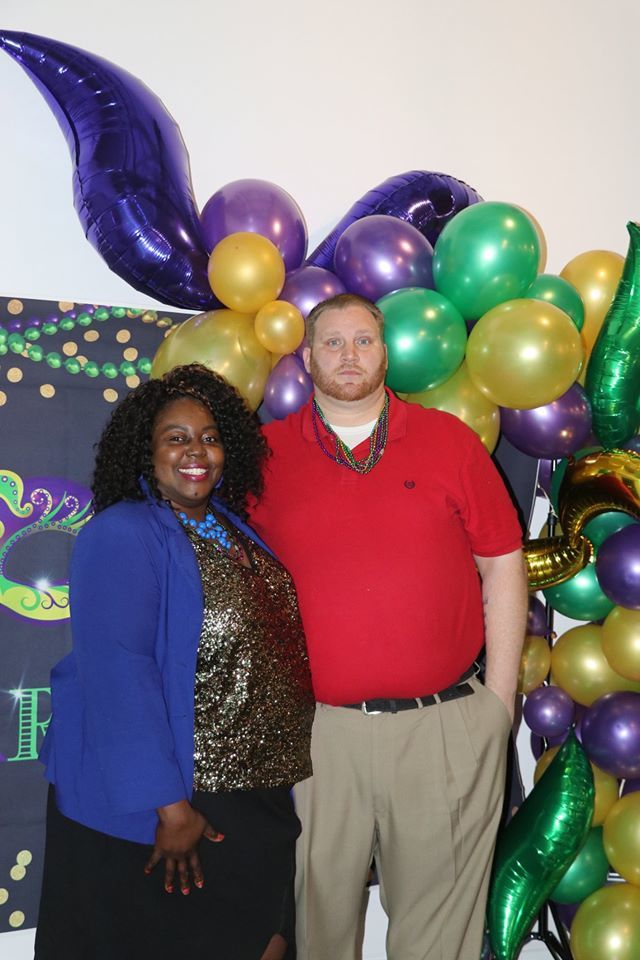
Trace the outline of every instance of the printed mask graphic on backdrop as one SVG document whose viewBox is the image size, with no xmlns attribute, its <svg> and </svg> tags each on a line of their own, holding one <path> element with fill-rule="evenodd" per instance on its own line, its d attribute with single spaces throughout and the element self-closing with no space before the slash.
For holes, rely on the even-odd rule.
<svg viewBox="0 0 640 960">
<path fill-rule="evenodd" d="M 22 540 L 36 534 L 55 531 L 75 535 L 91 516 L 91 491 L 72 480 L 51 477 L 22 479 L 16 472 L 5 469 L 0 471 L 0 604 L 15 614 L 30 620 L 48 622 L 69 618 L 68 584 L 65 580 L 56 584 L 41 576 L 31 583 L 20 583 L 10 577 L 11 552 Z"/>
</svg>

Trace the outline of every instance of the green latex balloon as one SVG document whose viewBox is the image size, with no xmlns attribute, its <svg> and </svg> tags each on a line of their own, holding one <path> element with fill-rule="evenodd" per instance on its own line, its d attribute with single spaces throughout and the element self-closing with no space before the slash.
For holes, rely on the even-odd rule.
<svg viewBox="0 0 640 960">
<path fill-rule="evenodd" d="M 389 364 L 386 381 L 391 390 L 412 393 L 432 388 L 446 381 L 457 369 L 464 359 L 467 337 L 466 325 L 459 311 L 446 299 L 436 291 L 413 287 L 395 291 L 381 298 L 377 303 L 385 318 L 385 340 L 387 347 Z"/>
<path fill-rule="evenodd" d="M 584 304 L 580 295 L 573 285 L 559 276 L 551 274 L 539 274 L 525 293 L 523 297 L 542 300 L 553 304 L 561 309 L 571 317 L 578 330 L 581 330 L 584 324 L 585 313 Z"/>
<path fill-rule="evenodd" d="M 570 579 L 543 590 L 545 597 L 556 611 L 572 619 L 583 621 L 589 621 L 603 619 L 613 609 L 614 605 L 604 593 L 599 584 L 596 573 L 595 563 L 591 562 Z"/>
<path fill-rule="evenodd" d="M 593 813 L 594 793 L 593 777 L 590 763 L 572 731 L 546 771 L 510 822 L 498 836 L 487 909 L 489 936 L 496 960 L 514 960 L 540 908 L 575 858 L 587 837 Z"/>
<path fill-rule="evenodd" d="M 630 221 L 627 225 L 630 242 L 621 278 L 612 304 L 605 318 L 591 355 L 587 369 L 585 389 L 591 400 L 594 430 L 605 447 L 609 448 L 622 445 L 636 433 L 640 424 L 638 401 L 640 394 L 640 226 Z"/>
<path fill-rule="evenodd" d="M 602 825 L 591 829 L 583 846 L 551 894 L 550 899 L 563 904 L 579 903 L 600 887 L 606 882 L 609 866 L 602 839 L 603 831 Z"/>
<path fill-rule="evenodd" d="M 608 511 L 599 515 L 585 525 L 583 533 L 592 543 L 596 551 L 608 537 L 627 526 L 638 523 L 637 519 L 619 511 Z"/>
<path fill-rule="evenodd" d="M 522 297 L 536 276 L 540 251 L 538 238 L 534 225 L 524 212 L 517 207 L 502 202 L 483 202 L 462 210 L 445 227 L 436 243 L 433 260 L 433 276 L 436 289 L 451 301 L 466 319 L 476 319 L 502 302 Z"/>
</svg>

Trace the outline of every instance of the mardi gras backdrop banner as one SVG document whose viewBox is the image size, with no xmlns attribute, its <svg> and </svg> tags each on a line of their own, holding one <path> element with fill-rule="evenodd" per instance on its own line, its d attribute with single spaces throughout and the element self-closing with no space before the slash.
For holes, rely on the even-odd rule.
<svg viewBox="0 0 640 960">
<path fill-rule="evenodd" d="M 149 372 L 151 359 L 168 329 L 184 319 L 186 315 L 63 302 L 0 298 L 0 657 L 0 932 L 35 926 L 41 875 L 46 784 L 36 757 L 50 717 L 49 670 L 70 649 L 67 567 L 74 536 L 91 515 L 90 480 L 94 445 L 114 405 Z"/>
<path fill-rule="evenodd" d="M 49 675 L 51 668 L 70 648 L 67 569 L 74 536 L 91 517 L 90 481 L 95 443 L 114 405 L 150 374 L 152 358 L 169 330 L 186 318 L 181 314 L 61 302 L 0 298 L 0 625 L 0 932 L 36 925 L 42 865 L 46 784 L 37 757 L 50 717 Z M 537 461 L 520 453 L 503 438 L 494 454 L 526 527 L 535 491 Z M 261 419 L 270 419 L 260 408 Z"/>
</svg>

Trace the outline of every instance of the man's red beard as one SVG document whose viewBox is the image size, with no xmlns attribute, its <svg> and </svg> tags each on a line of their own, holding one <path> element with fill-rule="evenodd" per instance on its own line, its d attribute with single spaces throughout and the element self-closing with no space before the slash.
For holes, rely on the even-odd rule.
<svg viewBox="0 0 640 960">
<path fill-rule="evenodd" d="M 350 401 L 363 399 L 375 393 L 384 382 L 386 371 L 386 360 L 382 357 L 378 367 L 372 374 L 359 378 L 354 382 L 343 382 L 333 376 L 325 374 L 314 359 L 312 351 L 310 359 L 310 374 L 315 387 L 325 395 L 337 400 Z M 362 369 L 358 367 L 349 367 L 346 369 Z"/>
</svg>

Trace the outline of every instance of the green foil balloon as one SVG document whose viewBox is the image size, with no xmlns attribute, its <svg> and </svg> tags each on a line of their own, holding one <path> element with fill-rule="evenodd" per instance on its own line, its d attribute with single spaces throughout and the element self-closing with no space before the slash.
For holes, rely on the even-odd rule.
<svg viewBox="0 0 640 960">
<path fill-rule="evenodd" d="M 636 433 L 640 424 L 640 225 L 630 221 L 627 225 L 630 242 L 621 278 L 612 304 L 605 318 L 591 355 L 586 374 L 586 391 L 591 400 L 594 430 L 602 444 L 608 448 L 621 445 Z"/>
<path fill-rule="evenodd" d="M 551 274 L 539 274 L 524 294 L 525 298 L 539 299 L 553 304 L 561 309 L 569 315 L 580 332 L 584 324 L 585 312 L 584 304 L 579 293 L 573 285 L 559 276 Z"/>
<path fill-rule="evenodd" d="M 445 227 L 436 243 L 433 260 L 433 276 L 436 289 L 451 301 L 466 319 L 477 319 L 502 302 L 522 297 L 536 276 L 538 267 L 540 250 L 537 232 L 529 217 L 519 208 L 502 202 L 483 202 L 467 208 L 456 215 Z"/>
<path fill-rule="evenodd" d="M 574 734 L 571 732 L 546 771 L 510 822 L 499 835 L 497 844 L 487 910 L 489 937 L 496 960 L 514 960 L 541 906 L 558 883 L 584 843 L 591 824 L 594 801 L 593 777 L 589 761 Z"/>
<path fill-rule="evenodd" d="M 592 561 L 572 577 L 543 591 L 545 597 L 553 608 L 560 613 L 575 620 L 586 621 L 598 620 L 607 616 L 615 605 L 604 593 L 599 584 L 596 573 L 595 562 Z"/>
<path fill-rule="evenodd" d="M 386 381 L 391 390 L 407 393 L 420 392 L 434 387 L 446 381 L 456 371 L 463 361 L 467 339 L 466 325 L 459 311 L 442 295 L 432 290 L 414 287 L 395 291 L 381 298 L 377 303 L 385 318 L 385 342 L 387 347 L 389 364 Z"/>
<path fill-rule="evenodd" d="M 591 829 L 583 846 L 551 894 L 550 899 L 563 904 L 579 903 L 606 883 L 609 865 L 603 844 L 603 829 L 601 825 Z"/>
</svg>

